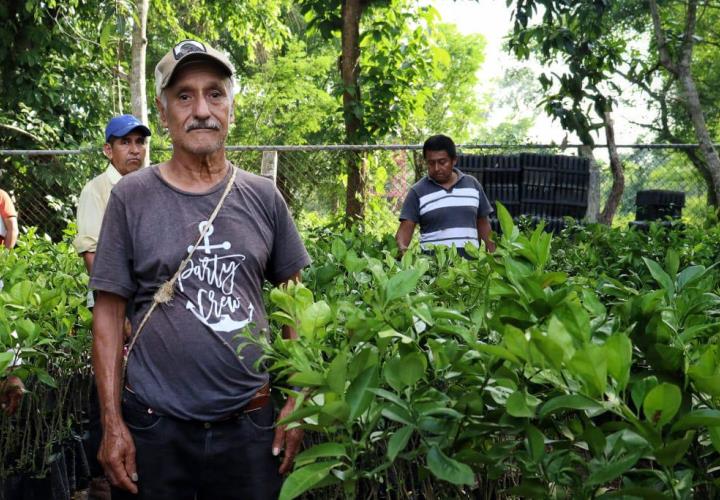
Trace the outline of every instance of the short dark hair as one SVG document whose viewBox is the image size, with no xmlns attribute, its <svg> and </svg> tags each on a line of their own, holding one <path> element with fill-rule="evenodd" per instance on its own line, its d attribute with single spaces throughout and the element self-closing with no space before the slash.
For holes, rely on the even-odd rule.
<svg viewBox="0 0 720 500">
<path fill-rule="evenodd" d="M 433 135 L 426 140 L 423 145 L 423 156 L 425 159 L 427 155 L 427 151 L 446 151 L 452 160 L 457 157 L 456 146 L 453 140 L 447 136 L 439 134 L 440 135 Z"/>
</svg>

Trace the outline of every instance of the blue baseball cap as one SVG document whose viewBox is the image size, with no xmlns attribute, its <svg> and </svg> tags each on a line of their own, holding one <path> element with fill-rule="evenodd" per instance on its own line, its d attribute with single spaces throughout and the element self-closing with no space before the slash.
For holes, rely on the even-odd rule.
<svg viewBox="0 0 720 500">
<path fill-rule="evenodd" d="M 109 142 L 111 137 L 121 138 L 133 131 L 137 129 L 143 136 L 151 136 L 151 130 L 134 116 L 126 114 L 114 117 L 108 123 L 105 130 L 105 134 L 106 142 Z"/>
</svg>

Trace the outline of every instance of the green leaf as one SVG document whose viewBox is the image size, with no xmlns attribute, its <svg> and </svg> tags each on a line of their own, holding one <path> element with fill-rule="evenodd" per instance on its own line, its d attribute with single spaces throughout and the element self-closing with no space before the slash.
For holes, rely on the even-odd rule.
<svg viewBox="0 0 720 500">
<path fill-rule="evenodd" d="M 666 467 L 672 467 L 682 460 L 693 441 L 695 435 L 695 431 L 688 431 L 684 437 L 673 441 L 654 451 L 655 457 L 659 464 Z"/>
<path fill-rule="evenodd" d="M 347 249 L 345 244 L 341 238 L 335 238 L 332 243 L 331 250 L 332 254 L 338 262 L 342 262 L 347 252 Z"/>
<path fill-rule="evenodd" d="M 399 357 L 395 357 L 388 360 L 385 364 L 383 370 L 383 378 L 392 388 L 399 392 L 406 387 L 406 385 L 401 376 L 403 368 L 401 358 Z"/>
<path fill-rule="evenodd" d="M 605 347 L 607 355 L 607 361 L 608 373 L 617 381 L 619 390 L 623 390 L 628 383 L 632 361 L 632 342 L 626 334 L 622 333 L 616 333 L 609 338 L 605 343 Z"/>
<path fill-rule="evenodd" d="M 605 350 L 602 346 L 591 344 L 587 344 L 573 356 L 568 365 L 572 374 L 580 379 L 591 396 L 599 398 L 604 394 L 607 384 L 607 362 Z"/>
<path fill-rule="evenodd" d="M 445 481 L 458 485 L 471 485 L 475 484 L 475 475 L 470 467 L 447 456 L 436 446 L 432 446 L 427 454 L 427 465 L 432 474 L 439 479 Z"/>
<path fill-rule="evenodd" d="M 410 410 L 408 404 L 404 401 L 397 395 L 393 393 L 383 389 L 379 389 L 371 388 L 369 391 L 385 399 L 406 410 Z"/>
<path fill-rule="evenodd" d="M 11 365 L 15 356 L 14 352 L 11 351 L 7 352 L 0 352 L 0 379 L 7 375 L 5 372 Z"/>
<path fill-rule="evenodd" d="M 348 364 L 346 352 L 340 352 L 330 364 L 326 377 L 327 383 L 331 390 L 341 396 L 345 393 L 345 387 L 347 376 L 347 368 Z"/>
<path fill-rule="evenodd" d="M 643 451 L 638 451 L 626 456 L 623 458 L 605 463 L 600 464 L 589 476 L 585 482 L 589 485 L 599 485 L 606 484 L 616 479 L 634 466 L 642 455 Z"/>
<path fill-rule="evenodd" d="M 350 407 L 344 400 L 336 400 L 325 404 L 321 409 L 320 414 L 320 421 L 321 425 L 332 425 L 336 423 L 346 423 L 348 420 L 350 412 Z"/>
<path fill-rule="evenodd" d="M 678 252 L 671 248 L 667 251 L 665 259 L 665 269 L 671 277 L 675 277 L 678 271 L 680 261 Z"/>
<path fill-rule="evenodd" d="M 658 263 L 643 256 L 643 260 L 648 268 L 651 274 L 658 284 L 670 295 L 674 294 L 674 286 L 673 281 L 670 277 L 662 268 Z"/>
<path fill-rule="evenodd" d="M 594 400 L 582 395 L 577 394 L 575 395 L 566 395 L 558 396 L 548 401 L 541 406 L 538 413 L 538 417 L 542 418 L 558 410 L 567 409 L 589 411 L 595 411 L 602 410 L 603 406 L 601 404 Z"/>
<path fill-rule="evenodd" d="M 359 272 L 365 269 L 367 265 L 367 260 L 365 259 L 359 258 L 354 250 L 349 250 L 345 256 L 344 264 L 348 271 L 352 273 Z"/>
<path fill-rule="evenodd" d="M 306 418 L 318 414 L 322 407 L 318 406 L 306 406 L 294 410 L 291 414 L 284 418 L 278 421 L 278 425 L 285 425 L 289 423 L 294 422 L 301 421 Z"/>
<path fill-rule="evenodd" d="M 506 410 L 509 415 L 519 418 L 530 418 L 534 416 L 534 405 L 532 408 L 528 401 L 527 396 L 524 391 L 519 390 L 512 393 L 508 398 L 506 404 Z"/>
<path fill-rule="evenodd" d="M 720 357 L 720 351 L 717 346 L 709 346 L 703 352 L 697 362 L 692 365 L 688 368 L 687 373 L 698 390 L 714 397 L 720 396 L 720 362 L 718 362 Z"/>
<path fill-rule="evenodd" d="M 720 453 L 720 426 L 713 426 L 708 428 L 708 432 L 711 440 L 711 443 L 716 452 Z"/>
<path fill-rule="evenodd" d="M 658 384 L 657 378 L 654 376 L 649 376 L 639 381 L 633 382 L 631 390 L 631 398 L 637 410 L 639 411 L 647 393 Z"/>
<path fill-rule="evenodd" d="M 424 376 L 427 365 L 427 361 L 425 356 L 418 352 L 413 352 L 400 358 L 401 369 L 400 374 L 400 378 L 405 385 L 406 386 L 412 386 Z"/>
<path fill-rule="evenodd" d="M 322 374 L 315 372 L 307 371 L 296 373 L 290 376 L 288 380 L 291 385 L 305 387 L 320 386 L 325 385 L 325 378 Z"/>
<path fill-rule="evenodd" d="M 284 287 L 278 288 L 280 287 L 271 289 L 270 296 L 271 302 L 280 308 L 280 309 L 291 316 L 294 312 L 294 301 L 291 295 L 287 291 Z"/>
<path fill-rule="evenodd" d="M 402 408 L 395 405 L 389 404 L 382 409 L 381 414 L 386 418 L 393 421 L 409 426 L 414 426 L 412 417 L 408 411 Z"/>
<path fill-rule="evenodd" d="M 676 385 L 667 383 L 662 383 L 651 390 L 647 395 L 643 403 L 643 411 L 647 420 L 659 427 L 662 427 L 672 420 L 679 409 L 682 399 L 681 391 Z"/>
<path fill-rule="evenodd" d="M 506 349 L 498 345 L 478 343 L 474 346 L 477 351 L 485 353 L 495 357 L 509 361 L 516 364 L 520 362 L 518 358 Z"/>
<path fill-rule="evenodd" d="M 33 292 L 34 285 L 30 280 L 25 280 L 15 284 L 10 290 L 9 294 L 16 304 L 21 305 L 28 305 L 29 299 Z"/>
<path fill-rule="evenodd" d="M 517 237 L 518 231 L 514 225 L 510 214 L 504 205 L 498 201 L 496 204 L 496 211 L 502 232 L 502 236 L 503 240 L 508 240 L 512 241 Z"/>
<path fill-rule="evenodd" d="M 545 437 L 539 429 L 533 425 L 528 425 L 526 428 L 526 432 L 527 438 L 526 443 L 529 455 L 534 462 L 538 464 L 545 454 Z"/>
<path fill-rule="evenodd" d="M 400 333 L 393 329 L 389 329 L 378 332 L 378 338 L 398 338 L 402 343 L 407 344 L 412 343 L 413 339 L 406 335 Z"/>
<path fill-rule="evenodd" d="M 347 456 L 347 452 L 345 446 L 339 443 L 320 443 L 302 452 L 296 456 L 295 461 L 296 466 L 301 466 L 315 461 L 319 458 L 327 458 Z"/>
<path fill-rule="evenodd" d="M 720 410 L 710 409 L 701 409 L 699 410 L 694 410 L 680 417 L 676 423 L 672 427 L 672 432 L 676 432 L 703 427 L 720 427 Z"/>
<path fill-rule="evenodd" d="M 328 476 L 331 470 L 342 463 L 338 461 L 330 461 L 328 462 L 316 462 L 298 469 L 291 473 L 284 482 L 280 493 L 279 500 L 291 500 L 303 494 Z"/>
<path fill-rule="evenodd" d="M 396 274 L 389 279 L 386 285 L 385 292 L 385 302 L 386 304 L 394 300 L 407 295 L 415 289 L 418 281 L 425 271 L 422 267 L 417 267 L 404 270 Z"/>
<path fill-rule="evenodd" d="M 312 304 L 301 312 L 300 317 L 299 333 L 303 336 L 311 339 L 315 337 L 318 329 L 323 327 L 329 323 L 332 317 L 331 309 L 325 301 L 320 301 Z"/>
<path fill-rule="evenodd" d="M 353 380 L 347 390 L 346 396 L 346 400 L 350 407 L 350 412 L 349 416 L 350 420 L 354 420 L 367 410 L 373 399 L 373 394 L 369 389 L 377 386 L 378 378 L 378 372 L 377 365 L 372 365 L 360 373 L 358 377 Z"/>
<path fill-rule="evenodd" d="M 705 274 L 707 270 L 704 266 L 697 265 L 695 266 L 690 266 L 686 268 L 678 274 L 677 281 L 677 286 L 678 292 L 682 290 L 699 279 Z"/>
<path fill-rule="evenodd" d="M 406 447 L 409 440 L 414 430 L 413 426 L 405 426 L 395 431 L 388 441 L 387 454 L 390 461 L 394 461 L 398 454 L 402 452 Z"/>
<path fill-rule="evenodd" d="M 37 368 L 38 369 L 34 369 L 34 372 L 40 382 L 48 386 L 53 388 L 57 388 L 57 383 L 55 379 L 48 373 L 45 370 Z"/>
</svg>

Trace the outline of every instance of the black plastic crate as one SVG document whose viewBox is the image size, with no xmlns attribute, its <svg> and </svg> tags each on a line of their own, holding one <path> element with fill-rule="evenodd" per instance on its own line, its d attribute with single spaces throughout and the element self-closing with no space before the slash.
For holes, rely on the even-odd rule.
<svg viewBox="0 0 720 500">
<path fill-rule="evenodd" d="M 587 212 L 587 203 L 555 203 L 555 217 L 571 217 L 578 220 L 584 218 Z"/>
<path fill-rule="evenodd" d="M 523 170 L 522 193 L 522 201 L 549 202 L 554 202 L 557 184 L 555 169 L 540 167 L 525 167 Z"/>
<path fill-rule="evenodd" d="M 464 174 L 469 175 L 476 178 L 481 185 L 483 184 L 483 171 L 480 169 L 473 168 L 469 168 L 465 167 L 467 168 L 460 168 L 460 169 Z"/>
<path fill-rule="evenodd" d="M 685 205 L 685 193 L 681 191 L 657 190 L 641 190 L 636 193 L 636 206 L 657 206 L 670 205 L 684 207 Z"/>
<path fill-rule="evenodd" d="M 552 202 L 531 202 L 523 201 L 521 204 L 521 214 L 524 215 L 546 219 L 555 216 L 555 204 Z"/>
<path fill-rule="evenodd" d="M 653 205 L 651 206 L 640 206 L 636 207 L 636 220 L 641 221 L 653 221 L 662 220 L 666 218 L 682 218 L 682 207 L 677 205 L 671 205 L 659 206 Z"/>
</svg>

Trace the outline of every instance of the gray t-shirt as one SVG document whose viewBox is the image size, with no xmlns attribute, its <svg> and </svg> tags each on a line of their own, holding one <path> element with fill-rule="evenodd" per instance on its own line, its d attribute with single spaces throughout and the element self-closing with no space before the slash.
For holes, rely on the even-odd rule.
<svg viewBox="0 0 720 500">
<path fill-rule="evenodd" d="M 420 225 L 420 244 L 423 249 L 428 249 L 434 245 L 455 246 L 461 254 L 465 256 L 464 247 L 467 242 L 479 247 L 477 224 L 477 218 L 486 217 L 494 211 L 480 184 L 474 177 L 465 174 L 455 168 L 458 177 L 456 183 L 447 190 L 428 176 L 424 177 L 410 188 L 403 205 L 399 220 L 409 220 Z"/>
<path fill-rule="evenodd" d="M 310 260 L 283 199 L 271 181 L 238 169 L 234 186 L 215 220 L 176 284 L 173 302 L 157 306 L 139 336 L 128 361 L 127 383 L 143 402 L 160 414 L 195 420 L 215 420 L 241 409 L 269 378 L 254 366 L 261 352 L 257 346 L 236 336 L 248 324 L 256 334 L 267 327 L 262 288 L 265 279 L 275 283 L 285 280 L 309 264 Z M 126 176 L 113 189 L 103 222 L 90 284 L 91 288 L 116 294 L 128 299 L 131 321 L 135 330 L 146 312 L 158 287 L 172 276 L 193 245 L 221 197 L 230 175 L 208 192 L 197 194 L 180 191 L 163 180 L 154 166 Z M 240 356 L 235 351 L 242 344 Z"/>
</svg>

